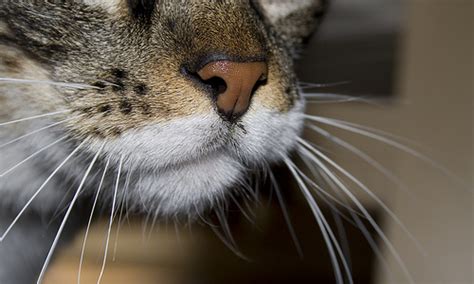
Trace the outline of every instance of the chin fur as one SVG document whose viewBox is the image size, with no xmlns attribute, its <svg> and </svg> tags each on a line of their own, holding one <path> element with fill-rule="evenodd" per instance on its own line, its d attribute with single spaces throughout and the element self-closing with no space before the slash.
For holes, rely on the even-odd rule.
<svg viewBox="0 0 474 284">
<path fill-rule="evenodd" d="M 265 169 L 269 164 L 279 161 L 292 150 L 301 131 L 303 123 L 302 113 L 304 104 L 300 102 L 289 112 L 284 114 L 265 109 L 255 110 L 259 106 L 254 106 L 242 119 L 239 126 L 231 127 L 215 115 L 186 118 L 163 124 L 150 126 L 130 132 L 111 142 L 107 142 L 104 151 L 116 165 L 123 156 L 123 169 L 131 175 L 130 185 L 125 197 L 136 210 L 161 215 L 194 215 L 212 206 L 233 189 L 245 183 L 252 171 Z M 95 148 L 101 143 L 97 142 L 90 147 Z"/>
</svg>

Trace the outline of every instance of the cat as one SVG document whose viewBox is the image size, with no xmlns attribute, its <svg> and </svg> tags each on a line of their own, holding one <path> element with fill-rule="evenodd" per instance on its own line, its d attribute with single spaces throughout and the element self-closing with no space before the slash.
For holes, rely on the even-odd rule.
<svg viewBox="0 0 474 284">
<path fill-rule="evenodd" d="M 320 23 L 328 3 L 321 0 L 188 0 L 94 0 L 48 1 L 33 0 L 29 1 L 1 1 L 0 6 L 0 105 L 0 152 L 0 197 L 0 283 L 40 283 L 57 248 L 87 224 L 91 205 L 106 208 L 111 220 L 120 200 L 132 211 L 160 217 L 195 217 L 224 200 L 235 190 L 244 187 L 253 172 L 267 170 L 272 164 L 285 163 L 301 183 L 303 178 L 289 158 L 291 152 L 298 148 L 302 151 L 322 154 L 300 139 L 305 119 L 305 103 L 293 69 L 294 60 Z"/>
</svg>

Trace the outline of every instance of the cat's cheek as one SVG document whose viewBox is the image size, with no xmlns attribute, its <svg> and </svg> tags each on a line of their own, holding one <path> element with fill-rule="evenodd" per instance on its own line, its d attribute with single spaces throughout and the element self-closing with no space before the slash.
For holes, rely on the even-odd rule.
<svg viewBox="0 0 474 284">
<path fill-rule="evenodd" d="M 244 158 L 246 163 L 257 166 L 262 166 L 262 161 L 269 163 L 279 162 L 291 152 L 296 147 L 298 138 L 302 133 L 304 125 L 304 113 L 305 105 L 303 101 L 296 101 L 293 107 L 287 112 L 279 112 L 267 107 L 263 105 L 254 105 L 243 119 L 242 123 L 245 129 L 245 133 L 239 136 L 237 145 L 239 145 L 237 150 L 240 157 Z"/>
</svg>

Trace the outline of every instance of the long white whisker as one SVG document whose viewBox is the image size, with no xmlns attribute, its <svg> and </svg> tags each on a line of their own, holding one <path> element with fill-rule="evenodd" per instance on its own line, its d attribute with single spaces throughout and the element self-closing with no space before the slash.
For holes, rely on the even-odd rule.
<svg viewBox="0 0 474 284">
<path fill-rule="evenodd" d="M 34 80 L 28 79 L 10 78 L 0 77 L 0 82 L 4 83 L 15 84 L 39 84 L 52 85 L 62 87 L 77 89 L 101 89 L 98 87 L 85 84 L 75 83 L 57 82 L 45 80 Z"/>
<path fill-rule="evenodd" d="M 149 220 L 151 217 L 151 215 L 147 213 L 144 220 L 143 219 L 142 228 L 142 239 L 144 242 L 147 238 L 146 236 L 148 235 L 148 239 L 151 238 L 152 233 L 153 233 L 151 229 L 148 231 L 148 234 L 147 233 Z"/>
<path fill-rule="evenodd" d="M 19 119 L 9 121 L 0 123 L 0 127 L 17 123 L 22 122 L 33 120 L 46 117 L 52 116 L 69 112 L 71 112 L 71 110 L 64 110 L 60 111 L 52 112 L 49 113 L 37 115 Z"/>
<path fill-rule="evenodd" d="M 350 98 L 344 99 L 324 100 L 314 100 L 310 98 L 305 98 L 306 100 L 304 101 L 308 104 L 332 104 L 347 103 L 357 101 L 362 101 L 359 99 Z"/>
<path fill-rule="evenodd" d="M 184 252 L 184 251 L 182 239 L 178 222 L 175 219 L 174 224 L 174 229 L 177 243 L 179 248 L 179 251 L 182 255 Z"/>
<path fill-rule="evenodd" d="M 319 197 L 333 212 L 337 214 L 345 220 L 352 225 L 356 226 L 356 224 L 347 216 L 333 204 L 332 205 L 331 200 L 329 200 L 322 194 L 322 187 L 318 186 L 318 189 L 314 191 L 314 192 L 318 198 Z M 305 182 L 315 188 L 315 182 L 312 180 L 307 176 L 300 170 L 296 168 L 295 169 Z M 353 214 L 359 215 L 362 219 L 363 218 L 365 217 L 360 213 L 356 211 L 348 205 L 344 204 L 341 202 L 337 204 L 337 205 L 341 206 L 348 211 Z M 305 159 L 301 154 L 300 152 L 300 156 L 304 159 Z"/>
<path fill-rule="evenodd" d="M 332 93 L 328 93 L 316 92 L 318 93 L 310 92 L 302 92 L 301 95 L 305 98 L 313 98 L 326 100 L 333 99 L 358 99 L 359 97 L 341 94 Z"/>
<path fill-rule="evenodd" d="M 384 143 L 397 149 L 407 153 L 423 161 L 431 166 L 436 169 L 440 171 L 451 179 L 456 182 L 464 188 L 469 188 L 465 181 L 460 178 L 454 174 L 448 169 L 442 165 L 431 159 L 425 155 L 405 145 L 378 134 L 377 133 L 373 133 L 362 128 L 360 129 L 354 127 L 349 124 L 351 123 L 343 122 L 337 120 L 314 116 L 308 115 L 304 115 L 307 119 L 329 125 L 342 129 L 365 136 Z M 388 135 L 384 131 L 384 135 Z M 380 129 L 376 131 L 381 132 Z M 398 137 L 398 139 L 404 139 L 402 138 Z M 395 135 L 391 135 L 392 138 Z"/>
<path fill-rule="evenodd" d="M 238 201 L 233 195 L 234 194 L 229 194 L 230 199 L 234 202 L 240 211 L 248 221 L 254 225 L 256 225 L 254 220 L 248 215 L 246 211 Z"/>
<path fill-rule="evenodd" d="M 369 245 L 372 249 L 378 258 L 382 263 L 385 269 L 391 274 L 392 272 L 388 267 L 386 260 L 383 255 L 376 242 L 371 235 L 364 224 L 362 223 L 361 218 L 365 218 L 365 216 L 359 216 L 359 212 L 356 212 L 352 210 L 348 210 L 351 216 L 353 221 L 349 220 L 343 215 L 338 214 L 341 216 L 352 225 L 360 230 L 366 239 Z M 327 174 L 323 171 L 320 168 L 318 172 L 312 172 L 316 170 L 314 165 L 309 163 L 303 153 L 299 153 L 305 164 L 309 167 L 314 176 L 319 172 L 321 176 L 326 182 L 334 191 L 339 197 L 342 193 L 339 191 L 335 191 L 338 187 Z M 328 204 L 331 208 L 333 207 L 329 202 Z"/>
<path fill-rule="evenodd" d="M 393 273 L 389 268 L 387 261 L 384 256 L 377 243 L 371 235 L 366 227 L 361 220 L 356 214 L 350 213 L 356 223 L 356 227 L 360 230 L 366 239 L 373 252 L 374 252 L 376 256 L 382 263 L 382 265 L 386 271 L 390 274 L 391 278 Z"/>
<path fill-rule="evenodd" d="M 330 205 L 329 199 L 333 201 L 340 206 L 341 206 L 346 209 L 346 210 L 358 215 L 362 214 L 356 211 L 348 205 L 343 202 L 336 197 L 327 192 L 321 186 L 317 184 L 309 177 L 300 170 L 296 168 L 295 169 L 301 177 L 315 189 L 315 193 L 323 200 L 329 205 Z M 311 165 L 305 156 L 300 153 L 299 153 L 305 165 L 309 168 L 312 173 L 313 169 L 310 168 Z M 341 212 L 336 208 L 333 209 L 339 214 L 339 215 L 344 217 L 344 218 L 350 222 L 350 219 L 348 218 Z M 365 216 L 360 216 L 363 217 Z"/>
<path fill-rule="evenodd" d="M 340 138 L 335 136 L 327 131 L 321 128 L 314 125 L 307 125 L 310 129 L 320 134 L 324 137 L 348 150 L 365 161 L 376 169 L 380 172 L 391 181 L 399 187 L 409 193 L 408 187 L 396 176 L 392 172 L 377 161 L 366 153 L 362 151 L 346 141 Z"/>
<path fill-rule="evenodd" d="M 378 105 L 378 103 L 365 97 L 357 97 L 348 95 L 328 93 L 307 93 L 303 91 L 299 93 L 301 93 L 307 103 L 316 103 L 320 104 L 325 103 L 335 103 L 356 102 L 360 102 L 372 105 Z"/>
<path fill-rule="evenodd" d="M 315 83 L 299 81 L 297 85 L 301 88 L 325 88 L 338 86 L 348 84 L 352 82 L 350 81 L 344 81 L 329 83 Z"/>
<path fill-rule="evenodd" d="M 126 205 L 126 192 L 128 192 L 132 171 L 130 170 L 127 175 L 123 192 L 122 193 L 122 197 L 120 203 L 119 220 L 118 218 L 116 233 L 115 231 L 114 245 L 112 257 L 112 261 L 115 262 L 118 245 L 119 236 L 123 220 L 122 220 L 124 212 L 124 209 Z M 126 214 L 126 218 L 128 218 L 127 216 Z M 129 213 L 124 213 L 127 214 Z"/>
<path fill-rule="evenodd" d="M 0 149 L 1 149 L 14 143 L 35 134 L 54 127 L 56 126 L 64 123 L 71 120 L 76 119 L 86 114 L 82 114 L 82 115 L 77 116 L 60 121 L 47 126 L 42 127 L 38 129 L 23 135 L 12 140 L 1 145 L 0 144 Z"/>
<path fill-rule="evenodd" d="M 308 155 L 309 151 L 301 147 L 299 148 L 303 150 L 308 152 L 307 154 L 310 159 L 316 163 L 334 182 L 352 201 L 366 217 L 369 222 L 387 246 L 391 253 L 395 258 L 397 262 L 405 274 L 410 283 L 415 284 L 408 269 L 393 245 L 385 234 L 369 213 L 356 197 L 352 193 L 337 176 L 334 175 L 325 165 L 323 162 L 313 155 Z"/>
<path fill-rule="evenodd" d="M 342 249 L 339 243 L 326 219 L 321 211 L 319 210 L 321 212 L 320 216 L 335 247 L 340 259 L 343 263 L 344 268 L 350 282 L 352 283 L 352 277 L 351 268 L 349 256 L 349 250 L 347 245 Z M 336 222 L 342 217 L 348 222 L 356 226 L 352 221 L 341 212 L 332 204 L 328 201 L 316 191 L 319 197 L 328 205 L 332 212 L 335 217 Z M 299 169 L 292 162 L 293 170 L 298 174 L 300 178 L 303 178 L 313 186 L 320 190 L 320 192 L 325 192 L 322 188 L 308 177 Z M 352 215 L 356 215 L 360 214 L 351 208 L 342 204 Z M 301 157 L 306 164 L 305 157 L 298 153 Z M 338 226 L 338 232 L 341 232 L 341 230 Z M 347 243 L 347 239 L 345 237 L 344 239 Z M 314 200 L 315 204 L 317 202 Z M 343 227 L 342 231 L 344 231 Z"/>
<path fill-rule="evenodd" d="M 53 242 L 50 249 L 42 268 L 38 278 L 37 284 L 41 284 L 45 274 L 58 243 L 62 233 L 68 220 L 74 206 L 76 202 L 79 197 L 83 187 L 89 175 L 101 152 L 105 145 L 105 141 L 101 147 L 96 154 L 93 159 L 86 171 L 76 192 L 72 199 L 68 209 L 64 217 Z"/>
<path fill-rule="evenodd" d="M 88 139 L 86 139 L 78 146 L 66 157 L 64 161 L 60 163 L 57 167 L 48 177 L 43 183 L 30 198 L 25 205 L 20 211 L 12 222 L 0 238 L 0 243 L 2 242 L 24 213 L 33 201 L 40 193 L 46 186 L 49 182 L 59 171 L 71 158 L 73 156 L 77 153 L 82 146 L 86 143 Z"/>
<path fill-rule="evenodd" d="M 426 253 L 419 242 L 417 240 L 409 231 L 403 223 L 389 207 L 376 195 L 364 184 L 359 180 L 352 175 L 346 170 L 332 160 L 320 151 L 313 147 L 308 143 L 302 139 L 299 138 L 298 141 L 329 164 L 351 180 L 353 182 L 382 207 L 387 213 L 402 229 L 414 243 L 419 250 L 422 254 L 426 255 Z M 307 151 L 306 149 L 302 151 Z"/>
<path fill-rule="evenodd" d="M 124 207 L 122 203 L 123 202 L 123 198 L 122 201 L 120 205 L 120 209 L 119 218 L 117 224 L 117 228 L 115 234 L 113 252 L 112 257 L 112 261 L 115 262 L 116 260 L 117 251 L 118 247 L 118 243 L 121 228 L 123 220 L 122 221 Z"/>
<path fill-rule="evenodd" d="M 319 226 L 324 239 L 326 243 L 327 247 L 333 266 L 336 279 L 336 283 L 344 283 L 342 274 L 340 268 L 338 258 L 335 251 L 335 247 L 340 254 L 342 262 L 347 274 L 348 279 L 352 284 L 352 277 L 346 261 L 345 260 L 338 244 L 336 240 L 331 237 L 333 237 L 331 229 L 327 227 L 327 222 L 325 222 L 324 217 L 317 203 L 311 194 L 311 193 L 304 182 L 295 170 L 296 166 L 288 158 L 284 157 L 284 161 L 288 168 L 289 168 L 305 198 L 308 203 Z"/>
<path fill-rule="evenodd" d="M 239 251 L 234 245 L 230 243 L 228 239 L 221 234 L 215 225 L 211 225 L 209 226 L 211 229 L 219 239 L 223 242 L 226 247 L 230 249 L 233 253 L 244 260 L 249 261 L 251 260 L 248 258 Z M 203 221 L 207 224 L 209 223 L 204 220 Z"/>
<path fill-rule="evenodd" d="M 223 209 L 219 206 L 216 210 L 216 214 L 220 223 L 222 228 L 225 235 L 229 240 L 232 245 L 237 249 L 238 246 L 237 245 L 232 235 L 232 233 L 229 227 L 226 219 L 224 215 Z"/>
<path fill-rule="evenodd" d="M 339 128 L 364 136 L 384 142 L 386 142 L 381 140 L 383 138 L 389 140 L 388 138 L 394 139 L 409 144 L 416 146 L 420 146 L 418 143 L 405 137 L 400 136 L 383 130 L 351 122 L 338 119 L 331 118 L 319 116 L 309 115 L 305 114 L 304 117 L 309 120 Z M 373 136 L 380 137 L 377 139 Z"/>
<path fill-rule="evenodd" d="M 336 211 L 332 210 L 331 209 L 331 213 L 334 221 L 336 225 L 337 233 L 339 237 L 341 249 L 343 254 L 343 258 L 345 259 L 350 270 L 352 271 L 352 264 L 350 252 L 350 246 L 348 240 L 347 233 L 345 228 L 341 217 Z"/>
<path fill-rule="evenodd" d="M 80 284 L 81 282 L 81 275 L 84 258 L 86 245 L 89 233 L 97 203 L 101 192 L 106 175 L 110 162 L 110 156 L 107 160 L 101 179 L 97 190 L 93 204 L 85 233 L 81 251 L 80 262 L 79 266 L 77 283 Z"/>
<path fill-rule="evenodd" d="M 246 210 L 251 217 L 253 217 L 253 219 L 256 219 L 256 215 L 254 207 L 253 209 L 250 203 L 250 200 L 245 200 L 245 197 L 243 200 L 243 204 L 247 210 Z"/>
<path fill-rule="evenodd" d="M 353 282 L 351 270 L 349 265 L 345 256 L 346 256 L 332 230 L 321 210 L 318 208 L 319 213 L 319 217 L 323 223 L 329 236 L 332 241 L 334 247 L 341 260 L 344 269 L 350 284 L 353 284 Z"/>
<path fill-rule="evenodd" d="M 29 156 L 18 163 L 16 164 L 12 167 L 0 174 L 0 178 L 2 178 L 15 170 L 19 167 L 35 157 L 44 151 L 59 143 L 67 138 L 67 136 L 63 136 L 63 137 L 55 141 L 50 144 L 43 147 Z"/>
<path fill-rule="evenodd" d="M 276 195 L 286 223 L 291 237 L 296 248 L 298 254 L 301 259 L 304 257 L 303 251 L 301 247 L 300 243 L 293 226 L 286 206 L 281 192 L 275 177 L 271 171 L 269 171 L 269 177 Z"/>
<path fill-rule="evenodd" d="M 100 273 L 97 283 L 98 284 L 100 283 L 103 277 L 107 260 L 108 250 L 110 237 L 112 226 L 114 220 L 114 216 L 116 203 L 117 195 L 120 182 L 120 178 L 123 164 L 124 156 L 121 156 L 118 169 L 117 178 L 115 186 L 113 198 L 111 212 L 109 219 L 109 224 L 107 234 L 106 245 L 104 251 L 104 255 Z"/>
</svg>

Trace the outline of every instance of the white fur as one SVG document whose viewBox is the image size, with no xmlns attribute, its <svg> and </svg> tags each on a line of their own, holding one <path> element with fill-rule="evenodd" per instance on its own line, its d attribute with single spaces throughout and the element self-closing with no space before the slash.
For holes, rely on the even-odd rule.
<svg viewBox="0 0 474 284">
<path fill-rule="evenodd" d="M 272 23 L 276 22 L 280 19 L 282 19 L 297 11 L 306 9 L 310 8 L 315 5 L 316 0 L 259 0 L 264 8 L 267 15 Z"/>
<path fill-rule="evenodd" d="M 303 122 L 302 113 L 303 103 L 298 103 L 289 113 L 282 113 L 273 111 L 254 104 L 241 122 L 244 129 L 227 124 L 215 113 L 197 117 L 184 118 L 157 125 L 151 125 L 142 129 L 129 131 L 117 139 L 107 143 L 104 150 L 115 163 L 124 155 L 124 169 L 139 175 L 134 181 L 126 197 L 139 208 L 144 207 L 167 215 L 201 209 L 211 202 L 222 197 L 230 187 L 244 181 L 247 175 L 246 169 L 260 167 L 278 160 L 294 147 L 296 139 L 300 134 Z M 90 146 L 96 152 L 100 140 Z"/>
<path fill-rule="evenodd" d="M 95 7 L 98 7 L 103 8 L 103 9 L 111 14 L 116 13 L 118 10 L 122 1 L 123 0 L 83 0 L 85 4 Z"/>
</svg>

